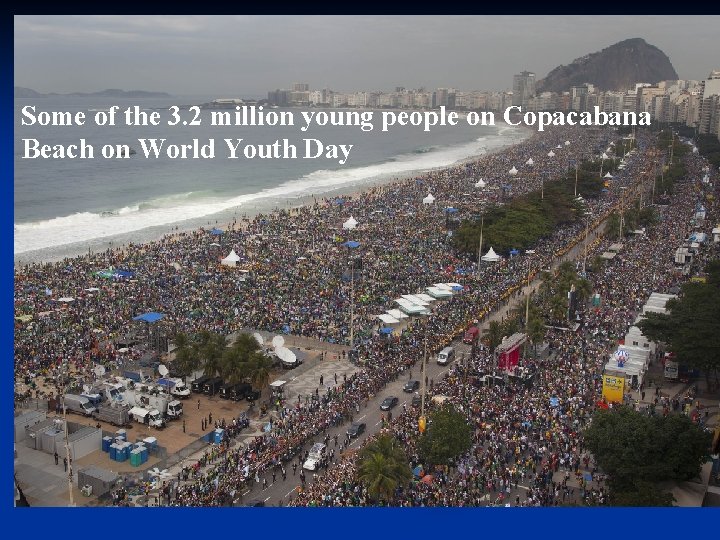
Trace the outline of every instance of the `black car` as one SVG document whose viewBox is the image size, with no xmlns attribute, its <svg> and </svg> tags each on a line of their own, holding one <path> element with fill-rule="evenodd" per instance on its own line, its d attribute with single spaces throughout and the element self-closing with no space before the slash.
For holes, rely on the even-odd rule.
<svg viewBox="0 0 720 540">
<path fill-rule="evenodd" d="M 259 499 L 254 499 L 247 502 L 246 507 L 265 507 L 265 503 L 263 500 Z"/>
<path fill-rule="evenodd" d="M 389 396 L 384 399 L 380 406 L 381 411 L 382 410 L 387 411 L 391 409 L 397 405 L 399 401 L 397 397 L 393 396 Z"/>
<path fill-rule="evenodd" d="M 248 393 L 252 391 L 252 386 L 247 383 L 240 383 L 234 387 L 231 391 L 230 398 L 234 401 L 239 401 L 244 400 Z"/>
<path fill-rule="evenodd" d="M 412 406 L 417 407 L 421 406 L 421 402 L 422 400 L 421 396 L 417 393 L 413 396 L 412 401 Z"/>
<path fill-rule="evenodd" d="M 352 423 L 347 431 L 347 435 L 351 438 L 356 438 L 360 436 L 365 431 L 366 425 L 365 423 Z"/>
<path fill-rule="evenodd" d="M 256 390 L 250 389 L 252 390 L 249 390 L 246 396 L 247 401 L 255 401 L 260 398 L 261 392 Z"/>
<path fill-rule="evenodd" d="M 414 392 L 419 389 L 420 385 L 420 382 L 416 380 L 410 380 L 405 384 L 404 389 L 403 387 L 404 392 L 410 393 Z"/>
</svg>

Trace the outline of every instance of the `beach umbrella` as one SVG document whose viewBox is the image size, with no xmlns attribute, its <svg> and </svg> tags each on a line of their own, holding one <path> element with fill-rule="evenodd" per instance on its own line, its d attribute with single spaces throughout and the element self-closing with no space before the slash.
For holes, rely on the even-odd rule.
<svg viewBox="0 0 720 540">
<path fill-rule="evenodd" d="M 556 148 L 558 149 L 562 149 L 562 145 L 558 144 Z"/>
<path fill-rule="evenodd" d="M 566 145 L 564 146 L 568 146 L 570 145 L 570 141 L 568 140 L 566 140 L 564 144 Z"/>
<path fill-rule="evenodd" d="M 354 249 L 358 247 L 359 247 L 360 243 L 356 241 L 348 241 L 342 244 L 342 245 L 349 248 Z"/>
<path fill-rule="evenodd" d="M 508 171 L 509 176 L 510 175 L 513 176 L 517 175 L 518 171 L 514 166 Z"/>
<path fill-rule="evenodd" d="M 426 484 L 431 484 L 434 478 L 433 475 L 429 474 L 423 476 L 421 481 Z"/>
</svg>

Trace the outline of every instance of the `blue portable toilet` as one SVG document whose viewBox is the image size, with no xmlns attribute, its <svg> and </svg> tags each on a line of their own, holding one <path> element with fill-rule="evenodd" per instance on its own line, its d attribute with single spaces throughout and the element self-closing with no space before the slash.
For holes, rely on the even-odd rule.
<svg viewBox="0 0 720 540">
<path fill-rule="evenodd" d="M 109 452 L 110 448 L 110 447 L 113 443 L 113 439 L 109 436 L 105 436 L 102 440 L 102 451 L 105 452 Z"/>
<path fill-rule="evenodd" d="M 151 450 L 155 450 L 157 446 L 157 439 L 154 437 L 148 437 L 144 439 L 145 446 L 147 447 L 149 451 Z"/>
<path fill-rule="evenodd" d="M 141 463 L 146 463 L 149 457 L 148 449 L 144 446 L 143 446 L 138 449 L 140 451 L 141 459 Z"/>
<path fill-rule="evenodd" d="M 117 452 L 118 448 L 116 444 L 111 444 L 109 447 L 109 455 L 111 460 L 113 460 L 117 461 Z"/>
<path fill-rule="evenodd" d="M 127 441 L 127 433 L 125 429 L 120 429 L 116 431 L 116 437 L 118 437 L 122 439 L 123 441 Z"/>
<path fill-rule="evenodd" d="M 213 441 L 214 443 L 219 444 L 222 442 L 224 434 L 224 429 L 220 428 L 218 428 L 214 430 L 214 437 Z"/>
</svg>

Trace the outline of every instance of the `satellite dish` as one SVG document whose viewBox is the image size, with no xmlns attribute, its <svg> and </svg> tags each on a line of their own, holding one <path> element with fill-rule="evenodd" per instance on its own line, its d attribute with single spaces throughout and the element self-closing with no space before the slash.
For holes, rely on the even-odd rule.
<svg viewBox="0 0 720 540">
<path fill-rule="evenodd" d="M 163 364 L 162 364 L 158 367 L 158 371 L 162 377 L 166 376 L 169 372 L 168 368 Z"/>
<path fill-rule="evenodd" d="M 254 334 L 253 332 L 253 336 L 260 346 L 261 347 L 265 346 L 264 345 L 264 340 L 262 336 L 262 335 L 257 332 L 255 332 Z"/>
<path fill-rule="evenodd" d="M 102 377 L 106 372 L 106 368 L 102 365 L 99 364 L 95 366 L 94 371 L 94 372 L 97 377 Z"/>
<path fill-rule="evenodd" d="M 279 335 L 276 335 L 272 340 L 272 344 L 274 348 L 279 348 L 284 346 L 285 341 L 283 337 Z"/>
</svg>

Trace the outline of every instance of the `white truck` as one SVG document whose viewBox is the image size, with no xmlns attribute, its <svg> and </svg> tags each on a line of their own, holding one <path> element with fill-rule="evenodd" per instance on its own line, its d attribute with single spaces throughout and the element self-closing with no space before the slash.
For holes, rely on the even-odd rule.
<svg viewBox="0 0 720 540">
<path fill-rule="evenodd" d="M 72 394 L 65 394 L 63 400 L 65 408 L 68 411 L 78 413 L 87 416 L 92 416 L 96 410 L 95 408 L 88 398 Z"/>
<path fill-rule="evenodd" d="M 128 411 L 130 418 L 135 421 L 142 424 L 154 427 L 161 428 L 165 427 L 165 421 L 161 413 L 155 409 L 147 409 L 135 406 Z"/>
<path fill-rule="evenodd" d="M 157 384 L 165 389 L 170 395 L 183 399 L 187 399 L 191 394 L 190 388 L 179 378 L 162 378 L 157 381 Z"/>
<path fill-rule="evenodd" d="M 129 414 L 128 407 L 120 404 L 106 404 L 100 406 L 94 417 L 98 420 L 110 423 L 115 426 L 123 426 L 127 424 L 129 420 Z"/>
<path fill-rule="evenodd" d="M 161 415 L 165 415 L 170 419 L 179 418 L 183 413 L 182 403 L 178 400 L 174 400 L 164 393 L 151 393 L 133 390 L 127 390 L 123 395 L 124 401 L 132 406 L 140 407 L 146 409 L 159 411 Z"/>
</svg>

